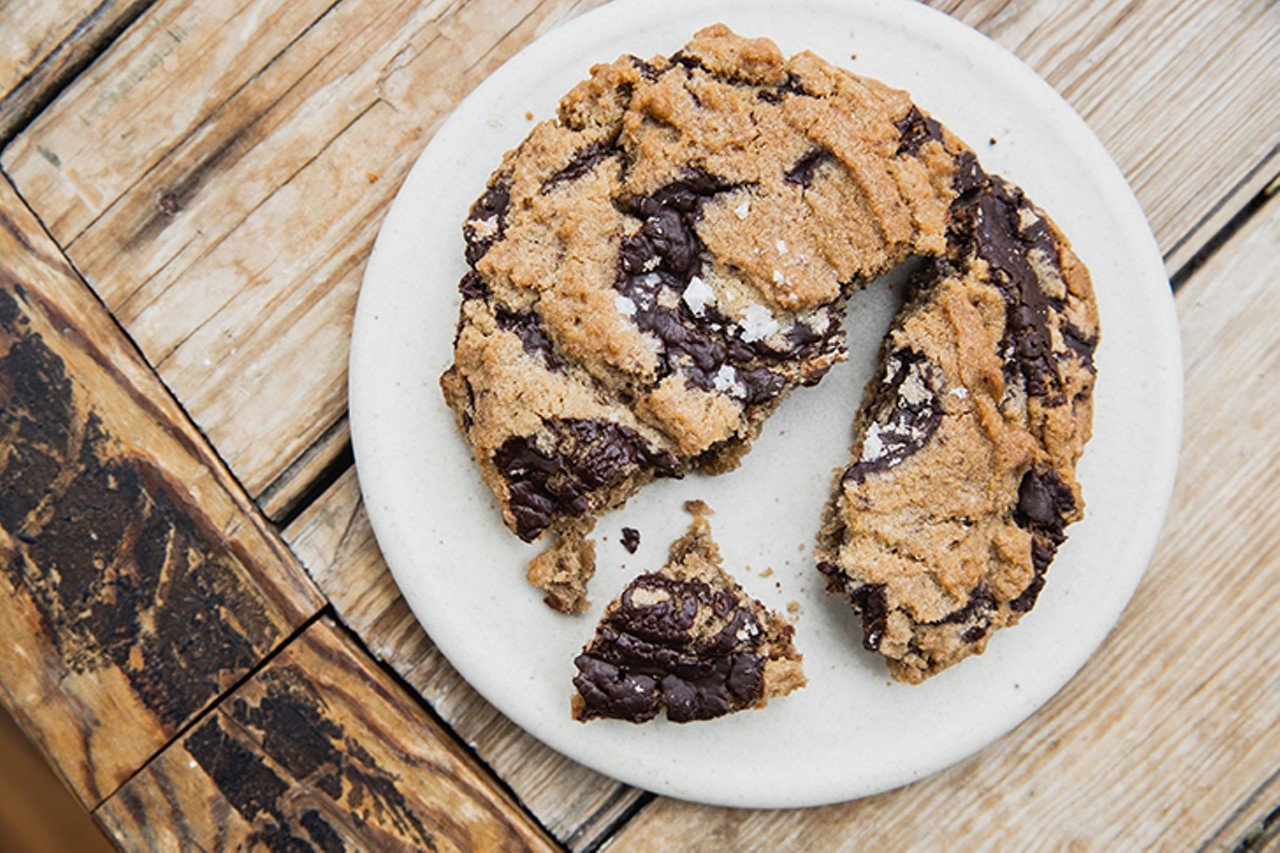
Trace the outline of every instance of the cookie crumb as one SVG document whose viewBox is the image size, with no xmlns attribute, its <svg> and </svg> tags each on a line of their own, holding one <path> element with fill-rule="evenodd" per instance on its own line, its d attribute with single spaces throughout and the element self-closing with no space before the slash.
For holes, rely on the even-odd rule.
<svg viewBox="0 0 1280 853">
<path fill-rule="evenodd" d="M 621 531 L 621 541 L 624 548 L 631 554 L 635 554 L 640 543 L 641 538 L 640 533 L 637 529 L 629 527 L 623 527 Z"/>
<path fill-rule="evenodd" d="M 567 529 L 558 534 L 554 544 L 530 560 L 525 574 L 529 583 L 545 592 L 544 602 L 557 612 L 575 614 L 584 612 L 590 603 L 587 597 L 587 586 L 596 569 L 594 541 L 588 537 L 594 521 Z"/>
<path fill-rule="evenodd" d="M 366 178 L 369 183 L 373 183 L 377 181 L 380 177 L 379 173 L 372 171 L 366 173 Z"/>
<path fill-rule="evenodd" d="M 793 600 L 786 605 L 787 612 L 791 614 L 795 614 L 799 612 L 801 608 L 799 602 Z"/>
<path fill-rule="evenodd" d="M 714 511 L 703 501 L 699 499 L 692 499 L 685 501 L 684 506 L 685 511 L 694 516 L 699 517 L 713 515 Z"/>
<path fill-rule="evenodd" d="M 762 571 L 761 570 L 760 577 L 768 577 L 772 576 L 774 571 L 772 567 L 768 567 Z"/>
<path fill-rule="evenodd" d="M 994 137 L 990 137 L 989 140 L 989 145 L 993 145 L 993 146 L 997 144 L 997 139 Z"/>
<path fill-rule="evenodd" d="M 525 116 L 525 120 L 532 121 L 534 117 L 533 113 L 530 111 L 526 111 Z"/>
</svg>

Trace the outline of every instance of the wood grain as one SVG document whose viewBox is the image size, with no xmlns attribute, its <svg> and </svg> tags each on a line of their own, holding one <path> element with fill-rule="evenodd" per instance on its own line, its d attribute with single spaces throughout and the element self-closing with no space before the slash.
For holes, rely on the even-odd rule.
<svg viewBox="0 0 1280 853">
<path fill-rule="evenodd" d="M 626 826 L 609 850 L 670 849 L 674 844 L 699 849 L 887 849 L 907 844 L 920 849 L 1193 849 L 1207 840 L 1229 850 L 1239 836 L 1280 805 L 1275 773 L 1280 769 L 1280 593 L 1280 459 L 1273 448 L 1280 429 L 1280 355 L 1275 332 L 1280 322 L 1280 198 L 1275 198 L 1183 288 L 1177 300 L 1185 347 L 1187 414 L 1179 482 L 1161 546 L 1126 613 L 1098 654 L 1057 697 L 1011 734 L 968 761 L 913 786 L 858 802 L 804 811 L 743 813 L 658 799 Z"/>
<path fill-rule="evenodd" d="M 331 622 L 322 618 L 134 777 L 96 812 L 101 825 L 123 846 L 161 850 L 266 848 L 271 850 L 424 849 L 443 851 L 554 849 L 542 833 L 436 723 Z"/>
<path fill-rule="evenodd" d="M 367 0 L 302 0 L 298 2 L 161 0 L 3 153 L 0 161 L 252 494 L 266 496 L 273 511 L 293 505 L 311 476 L 345 446 L 345 373 L 348 326 L 365 258 L 386 204 L 437 124 L 486 73 L 543 29 L 596 3 L 561 0 L 383 3 Z M 1239 0 L 1051 1 L 1023 5 L 997 0 L 939 2 L 1017 52 L 1064 92 L 1096 129 L 1133 181 L 1163 247 L 1175 247 L 1279 140 L 1274 117 L 1280 109 L 1280 21 L 1273 4 Z"/>
<path fill-rule="evenodd" d="M 0 145 L 7 141 L 88 62 L 154 0 L 61 0 L 57 2 L 42 0 L 7 0 L 0 4 L 0 32 L 3 36 L 3 49 L 0 53 Z"/>
<path fill-rule="evenodd" d="M 404 602 L 380 554 L 362 506 L 354 472 L 349 470 L 284 532 L 287 539 L 345 624 L 359 635 L 373 654 L 391 665 L 513 790 L 548 830 L 561 841 L 576 846 L 589 844 L 641 796 L 640 792 L 588 770 L 548 748 L 506 719 L 469 687 L 433 645 Z"/>
<path fill-rule="evenodd" d="M 0 649 L 0 697 L 85 803 L 95 805 L 199 712 L 321 606 L 320 598 L 293 556 L 268 526 L 151 371 L 5 181 L 0 177 Z"/>
</svg>

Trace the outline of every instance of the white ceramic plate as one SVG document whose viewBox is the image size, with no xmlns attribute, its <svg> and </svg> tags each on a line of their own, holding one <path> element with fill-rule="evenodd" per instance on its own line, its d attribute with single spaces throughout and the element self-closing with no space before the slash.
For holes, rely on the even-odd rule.
<svg viewBox="0 0 1280 853">
<path fill-rule="evenodd" d="M 1175 316 L 1159 253 L 1141 210 L 1117 168 L 1080 118 L 1033 72 L 987 38 L 940 13 L 906 0 L 839 2 L 620 0 L 546 33 L 480 85 L 435 136 L 410 174 L 386 218 L 367 269 L 356 318 L 350 371 L 351 425 L 361 486 L 378 541 L 412 610 L 450 661 L 485 698 L 527 731 L 577 761 L 636 786 L 690 800 L 745 807 L 809 806 L 868 795 L 910 782 L 964 758 L 1013 728 L 1062 687 L 1098 647 L 1129 599 L 1156 542 L 1173 481 L 1180 432 L 1181 370 Z M 851 420 L 899 295 L 893 284 L 881 282 L 855 298 L 849 312 L 850 362 L 835 368 L 817 389 L 801 389 L 783 404 L 739 470 L 727 476 L 656 482 L 597 526 L 599 562 L 590 613 L 576 619 L 551 612 L 522 577 L 534 550 L 508 532 L 440 395 L 436 378 L 449 365 L 463 264 L 462 220 L 501 156 L 543 117 L 594 62 L 675 51 L 698 28 L 719 19 L 746 35 L 768 35 L 788 54 L 804 49 L 913 93 L 915 100 L 976 148 L 985 167 L 1011 178 L 1057 220 L 1093 273 L 1102 321 L 1094 435 L 1079 469 L 1088 506 L 1085 520 L 1071 528 L 1037 607 L 1018 627 L 995 634 L 986 652 L 914 688 L 891 682 L 879 657 L 860 650 L 858 622 L 842 599 L 826 595 L 812 563 L 812 543 L 833 468 L 846 462 Z M 687 526 L 682 501 L 703 498 L 715 509 L 714 532 L 738 581 L 772 608 L 800 604 L 797 637 L 811 685 L 764 710 L 696 724 L 573 723 L 568 716 L 574 656 L 591 634 L 603 607 L 638 571 L 661 565 L 667 546 Z M 643 532 L 639 553 L 626 555 L 617 536 L 623 524 Z"/>
</svg>

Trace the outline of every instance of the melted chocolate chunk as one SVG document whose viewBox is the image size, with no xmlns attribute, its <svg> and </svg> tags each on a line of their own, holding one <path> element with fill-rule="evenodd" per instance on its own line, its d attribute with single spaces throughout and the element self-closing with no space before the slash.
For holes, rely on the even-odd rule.
<svg viewBox="0 0 1280 853">
<path fill-rule="evenodd" d="M 972 624 L 962 633 L 961 638 L 964 642 L 972 643 L 984 638 L 990 627 L 990 614 L 997 609 L 998 605 L 986 584 L 980 582 L 970 593 L 968 602 L 962 607 L 933 624 Z"/>
<path fill-rule="evenodd" d="M 922 113 L 914 104 L 903 118 L 898 120 L 895 125 L 901 134 L 897 154 L 902 155 L 918 156 L 920 148 L 929 140 L 942 142 L 943 138 L 941 125 L 933 118 Z"/>
<path fill-rule="evenodd" d="M 589 496 L 594 492 L 610 488 L 640 469 L 648 469 L 660 478 L 679 475 L 678 463 L 670 453 L 652 446 L 633 429 L 607 421 L 564 419 L 544 422 L 541 430 L 531 436 L 514 436 L 507 439 L 494 455 L 493 462 L 508 483 L 509 504 L 517 523 L 517 534 L 526 541 L 533 541 L 560 517 L 582 515 L 590 508 Z"/>
<path fill-rule="evenodd" d="M 1065 525 L 1065 517 L 1076 507 L 1072 490 L 1064 484 L 1055 470 L 1047 469 L 1043 471 L 1028 470 L 1019 484 L 1018 499 L 1014 516 L 1016 523 L 1025 529 L 1043 529 L 1060 533 Z"/>
<path fill-rule="evenodd" d="M 478 299 L 485 298 L 488 294 L 488 288 L 482 277 L 475 270 L 469 270 L 459 282 L 459 291 L 464 299 Z"/>
<path fill-rule="evenodd" d="M 849 591 L 849 597 L 855 611 L 862 617 L 863 647 L 869 651 L 878 651 L 879 647 L 887 626 L 888 604 L 884 584 L 864 584 Z"/>
<path fill-rule="evenodd" d="M 756 95 L 757 99 L 774 104 L 780 103 L 786 95 L 809 95 L 808 91 L 804 88 L 799 78 L 793 72 L 788 72 L 786 78 L 783 83 L 757 91 Z"/>
<path fill-rule="evenodd" d="M 1006 324 L 1002 348 L 1005 354 L 1005 373 L 1008 380 L 1021 379 L 1028 395 L 1044 398 L 1049 406 L 1064 403 L 1061 392 L 1062 382 L 1053 353 L 1049 331 L 1049 302 L 1042 290 L 1031 260 L 1032 252 L 1042 253 L 1044 263 L 1058 264 L 1057 246 L 1047 222 L 1027 201 L 1021 190 L 1008 184 L 997 176 L 986 176 L 984 185 L 967 188 L 955 207 L 959 243 L 969 245 L 977 256 L 987 261 L 1006 302 Z"/>
<path fill-rule="evenodd" d="M 756 363 L 764 344 L 743 341 L 736 325 L 712 309 L 705 309 L 704 317 L 695 316 L 681 296 L 701 267 L 704 247 L 695 229 L 705 203 L 712 196 L 734 188 L 706 172 L 690 171 L 680 180 L 646 197 L 630 199 L 624 207 L 643 221 L 638 231 L 622 240 L 616 289 L 635 305 L 634 322 L 643 331 L 653 334 L 663 343 L 660 376 L 680 370 L 688 383 L 703 390 L 720 389 L 749 406 L 764 403 L 780 394 L 787 384 L 784 377 Z"/>
<path fill-rule="evenodd" d="M 1032 531 L 1032 553 L 1033 577 L 1025 590 L 1010 603 L 1010 609 L 1019 612 L 1026 612 L 1033 608 L 1045 583 L 1044 577 L 1064 538 L 1065 517 L 1076 507 L 1074 497 L 1070 489 L 1063 483 L 1054 469 L 1042 471 L 1030 470 L 1024 475 L 1019 487 L 1018 499 L 1013 518 L 1019 526 Z"/>
<path fill-rule="evenodd" d="M 846 470 L 843 481 L 864 482 L 867 474 L 892 468 L 921 449 L 936 432 L 942 417 L 941 397 L 943 381 L 939 370 L 924 356 L 911 350 L 901 350 L 886 356 L 887 376 L 867 404 L 870 418 L 863 441 L 861 458 Z"/>
<path fill-rule="evenodd" d="M 1079 359 L 1082 365 L 1091 372 L 1096 372 L 1093 356 L 1097 346 L 1098 340 L 1096 336 L 1091 338 L 1071 324 L 1064 322 L 1060 326 L 1060 330 L 1064 343 Z"/>
<path fill-rule="evenodd" d="M 559 184 L 575 180 L 587 174 L 600 162 L 617 153 L 616 138 L 591 143 L 578 151 L 566 166 L 546 180 L 542 185 L 541 190 L 545 192 Z"/>
<path fill-rule="evenodd" d="M 805 188 L 811 185 L 815 173 L 819 167 L 826 163 L 835 161 L 834 155 L 826 149 L 815 148 L 799 159 L 785 174 L 785 180 Z"/>
<path fill-rule="evenodd" d="M 952 187 L 958 198 L 954 204 L 958 206 L 977 190 L 987 186 L 988 176 L 981 167 L 976 158 L 971 152 L 965 151 L 956 158 L 956 170 L 952 180 Z"/>
<path fill-rule="evenodd" d="M 636 68 L 644 79 L 650 82 L 654 82 L 659 78 L 660 74 L 657 68 L 650 63 L 634 55 L 629 55 L 627 58 Z"/>
<path fill-rule="evenodd" d="M 624 592 L 617 608 L 605 617 L 592 643 L 574 660 L 579 673 L 573 680 L 584 703 L 582 718 L 607 717 L 636 722 L 651 720 L 664 706 L 672 722 L 710 719 L 757 704 L 763 692 L 764 657 L 757 651 L 764 633 L 757 619 L 737 596 L 726 590 L 714 590 L 701 580 L 679 581 L 657 574 L 645 574 L 636 579 Z M 723 626 L 711 637 L 698 637 L 694 626 L 709 619 Z M 709 617 L 698 618 L 700 611 L 710 611 Z"/>
<path fill-rule="evenodd" d="M 621 541 L 624 548 L 631 554 L 635 554 L 640 543 L 640 534 L 637 529 L 629 527 L 623 527 L 621 530 Z"/>
<path fill-rule="evenodd" d="M 510 175 L 505 173 L 495 176 L 483 195 L 471 207 L 468 218 L 463 228 L 464 238 L 466 242 L 465 256 L 467 263 L 473 267 L 487 252 L 494 242 L 500 239 L 505 229 L 505 218 L 510 202 Z M 473 223 L 492 221 L 493 225 L 479 231 Z"/>
<path fill-rule="evenodd" d="M 496 311 L 496 318 L 500 327 L 515 334 L 520 338 L 525 352 L 534 356 L 541 355 L 549 369 L 557 370 L 564 366 L 555 351 L 553 342 L 547 334 L 538 315 L 531 312 L 513 312 L 499 307 Z"/>
</svg>

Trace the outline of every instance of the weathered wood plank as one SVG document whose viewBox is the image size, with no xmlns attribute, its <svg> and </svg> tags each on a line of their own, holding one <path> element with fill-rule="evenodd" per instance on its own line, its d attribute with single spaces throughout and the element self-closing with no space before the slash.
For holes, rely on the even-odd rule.
<svg viewBox="0 0 1280 853">
<path fill-rule="evenodd" d="M 363 509 L 354 472 L 350 470 L 285 531 L 285 536 L 346 625 L 359 635 L 373 654 L 385 661 L 428 700 L 436 711 L 513 790 L 548 830 L 564 843 L 587 844 L 640 796 L 639 792 L 589 770 L 554 752 L 515 726 L 473 691 L 433 645 L 404 602 L 382 558 Z"/>
<path fill-rule="evenodd" d="M 427 713 L 333 624 L 321 618 L 97 809 L 100 824 L 122 845 L 152 849 L 385 849 L 476 850 L 555 849 L 540 831 Z"/>
<path fill-rule="evenodd" d="M 1280 198 L 1275 198 L 1179 292 L 1178 305 L 1186 351 L 1187 415 L 1179 484 L 1162 544 L 1126 613 L 1098 654 L 1056 698 L 1010 735 L 964 763 L 913 786 L 859 802 L 806 811 L 741 813 L 658 799 L 627 825 L 610 850 L 689 848 L 889 848 L 909 842 L 922 849 L 965 848 L 1193 849 L 1212 837 L 1225 846 L 1238 840 L 1217 835 L 1219 828 L 1246 827 L 1267 813 L 1280 749 L 1280 648 L 1275 615 L 1280 612 L 1276 567 L 1280 562 L 1280 461 L 1273 448 L 1280 425 L 1280 385 L 1272 380 L 1280 365 L 1274 334 L 1280 320 Z M 1233 814 L 1259 791 L 1243 818 Z"/>
<path fill-rule="evenodd" d="M 63 0 L 53 3 L 42 0 L 8 0 L 0 5 L 0 31 L 3 35 L 4 49 L 0 53 L 0 146 L 10 138 L 89 61 L 155 0 Z"/>
<path fill-rule="evenodd" d="M 7 182 L 0 177 L 0 649 L 0 697 L 85 803 L 95 805 L 199 712 L 321 606 L 321 600 L 303 571 L 90 291 L 81 282 Z"/>
<path fill-rule="evenodd" d="M 215 4 L 161 0 L 0 157 L 69 253 L 252 493 L 276 509 L 292 505 L 314 471 L 325 467 L 344 442 L 320 440 L 343 430 L 347 330 L 365 257 L 386 204 L 438 122 L 486 73 L 541 30 L 597 1 L 539 0 L 384 4 L 368 0 L 307 0 L 283 5 L 251 0 Z M 1270 118 L 1280 113 L 1280 19 L 1271 5 L 1234 0 L 1179 0 L 1173 3 L 1054 0 L 1026 5 L 997 0 L 938 2 L 1019 53 L 1061 89 L 1094 126 L 1132 179 L 1164 247 L 1174 247 L 1277 143 L 1280 131 Z"/>
</svg>

